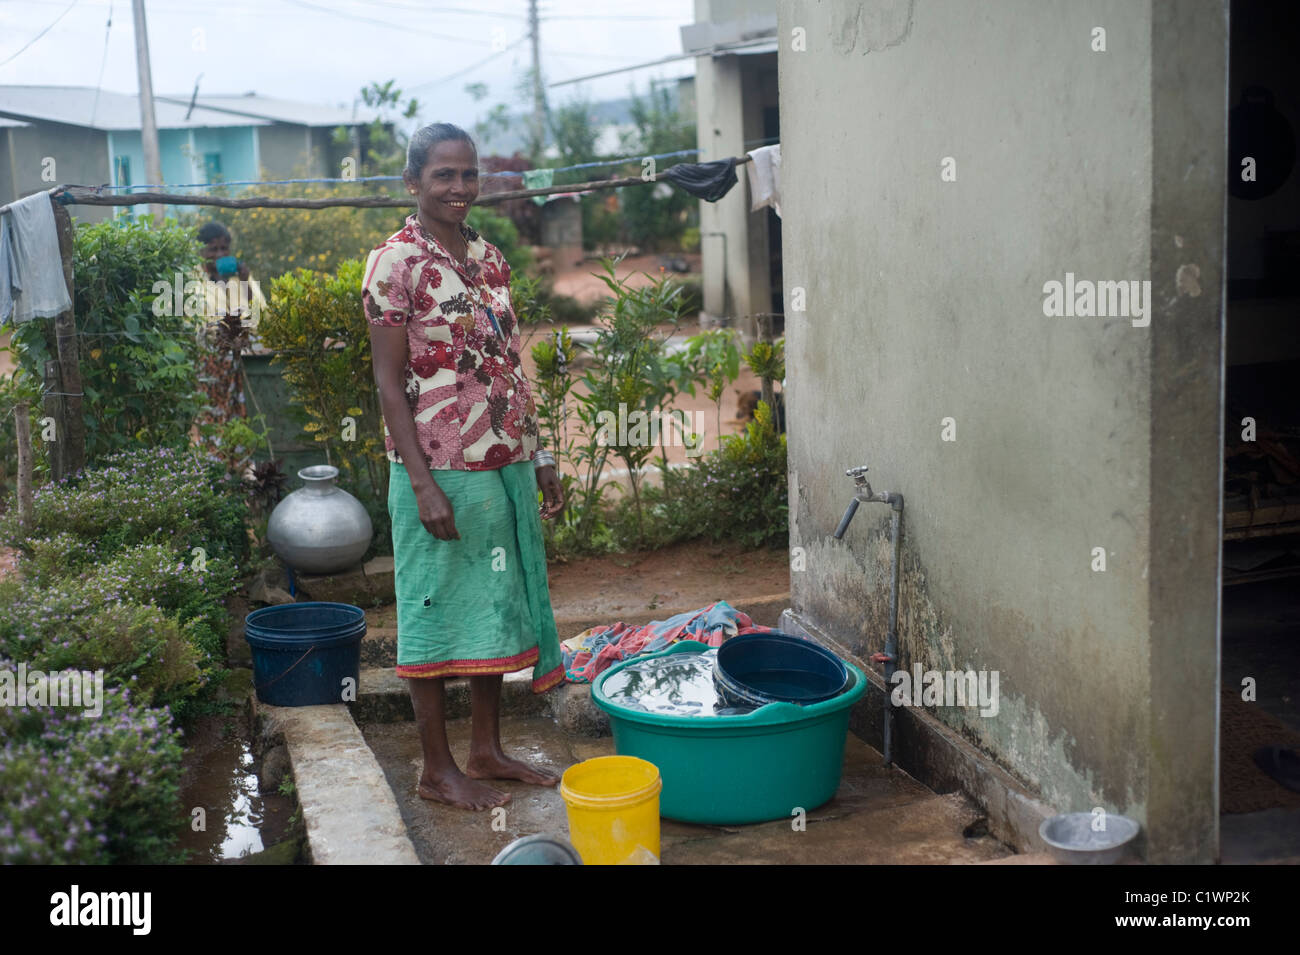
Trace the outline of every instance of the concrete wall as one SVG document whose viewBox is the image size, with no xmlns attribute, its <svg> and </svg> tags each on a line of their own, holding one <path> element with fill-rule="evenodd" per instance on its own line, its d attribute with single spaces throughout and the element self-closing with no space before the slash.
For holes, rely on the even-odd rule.
<svg viewBox="0 0 1300 955">
<path fill-rule="evenodd" d="M 263 172 L 273 177 L 291 177 L 313 169 L 312 161 L 312 149 L 315 145 L 312 140 L 310 128 L 285 124 L 256 127 L 259 144 L 259 161 Z"/>
<path fill-rule="evenodd" d="M 711 317 L 728 319 L 751 339 L 755 332 L 754 313 L 771 311 L 766 209 L 751 214 L 746 169 L 737 168 L 738 184 L 718 202 L 700 202 L 700 217 L 704 310 Z M 698 162 L 707 162 L 731 156 L 743 157 L 747 150 L 745 143 L 762 139 L 763 107 L 777 105 L 778 98 L 775 80 L 776 55 L 771 53 L 696 58 L 695 92 Z M 722 23 L 776 12 L 776 2 L 737 3 L 720 0 L 696 0 L 696 21 Z"/>
<path fill-rule="evenodd" d="M 0 205 L 38 191 L 48 190 L 57 183 L 80 183 L 97 184 L 111 181 L 111 166 L 107 152 L 106 138 L 104 132 L 50 122 L 33 122 L 25 127 L 11 127 L 2 131 L 8 134 L 4 160 L 9 172 L 0 178 Z M 78 220 L 96 222 L 107 218 L 112 214 L 103 207 L 72 206 L 73 214 Z M 49 181 L 42 178 L 45 156 L 53 159 L 55 180 Z"/>
<path fill-rule="evenodd" d="M 1217 612 L 1221 325 L 1226 85 L 1226 5 L 1216 0 L 1006 0 L 977 4 L 951 0 L 782 3 L 779 34 L 792 544 L 807 561 L 791 573 L 794 610 L 865 655 L 883 649 L 888 605 L 888 508 L 864 504 L 842 542 L 830 537 L 853 491 L 844 469 L 866 463 L 873 487 L 905 494 L 900 667 L 999 671 L 999 713 L 939 706 L 933 712 L 1061 811 L 1123 811 L 1144 825 L 1151 860 L 1211 861 L 1217 841 Z M 1156 305 L 1145 328 L 1126 317 L 1046 317 L 1043 285 L 1069 273 L 1081 280 L 1151 279 Z M 1092 30 L 1106 29 L 1106 52 L 1092 51 Z M 956 181 L 941 180 L 944 157 L 955 159 Z M 793 29 L 804 30 L 806 51 L 791 48 Z M 1095 570 L 1094 548 L 1104 548 L 1105 571 Z"/>
</svg>

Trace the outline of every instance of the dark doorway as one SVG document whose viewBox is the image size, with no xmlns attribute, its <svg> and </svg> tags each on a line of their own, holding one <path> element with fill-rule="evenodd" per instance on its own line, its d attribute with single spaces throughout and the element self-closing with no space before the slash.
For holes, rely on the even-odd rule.
<svg viewBox="0 0 1300 955">
<path fill-rule="evenodd" d="M 1230 14 L 1228 209 L 1225 403 L 1223 585 L 1221 622 L 1220 849 L 1223 863 L 1300 858 L 1300 797 L 1259 765 L 1274 744 L 1273 765 L 1289 761 L 1284 752 L 1300 753 L 1300 397 L 1295 384 L 1300 375 L 1300 291 L 1294 278 L 1300 273 L 1300 171 L 1296 159 L 1300 117 L 1300 72 L 1295 70 L 1295 51 L 1300 45 L 1300 5 L 1256 0 L 1232 0 Z"/>
</svg>

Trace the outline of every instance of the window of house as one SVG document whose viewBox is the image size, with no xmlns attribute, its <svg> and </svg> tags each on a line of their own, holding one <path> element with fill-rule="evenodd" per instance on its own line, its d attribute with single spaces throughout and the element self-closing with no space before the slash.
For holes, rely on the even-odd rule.
<svg viewBox="0 0 1300 955">
<path fill-rule="evenodd" d="M 214 182 L 221 178 L 222 169 L 221 162 L 221 156 L 219 152 L 208 152 L 204 154 L 203 161 L 206 182 Z"/>
<path fill-rule="evenodd" d="M 114 157 L 113 163 L 114 175 L 114 184 L 118 186 L 125 186 L 131 184 L 129 157 L 120 155 Z"/>
</svg>

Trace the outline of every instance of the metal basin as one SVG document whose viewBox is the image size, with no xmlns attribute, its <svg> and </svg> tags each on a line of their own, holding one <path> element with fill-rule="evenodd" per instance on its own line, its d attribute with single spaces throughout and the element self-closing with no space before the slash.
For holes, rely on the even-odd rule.
<svg viewBox="0 0 1300 955">
<path fill-rule="evenodd" d="M 1076 813 L 1059 814 L 1043 821 L 1039 828 L 1039 834 L 1057 860 L 1067 864 L 1112 864 L 1123 858 L 1141 828 L 1133 819 L 1117 814 L 1104 815 L 1105 830 L 1099 831 L 1093 828 L 1095 817 L 1093 813 L 1080 812 Z"/>
</svg>

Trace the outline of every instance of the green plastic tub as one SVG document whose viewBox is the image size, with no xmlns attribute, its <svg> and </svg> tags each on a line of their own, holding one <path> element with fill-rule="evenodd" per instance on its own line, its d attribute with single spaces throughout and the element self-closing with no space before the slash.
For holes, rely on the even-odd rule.
<svg viewBox="0 0 1300 955">
<path fill-rule="evenodd" d="M 661 653 L 632 658 L 598 676 L 591 691 L 595 703 L 609 714 L 617 753 L 647 760 L 659 768 L 663 785 L 660 797 L 660 813 L 664 817 L 690 823 L 741 824 L 791 818 L 798 809 L 811 810 L 829 801 L 839 787 L 850 709 L 865 693 L 869 684 L 862 672 L 845 660 L 851 683 L 843 693 L 829 700 L 804 706 L 780 702 L 768 704 L 742 716 L 680 716 L 634 711 L 612 703 L 603 693 L 604 680 L 631 663 L 677 653 L 702 652 L 710 648 L 697 641 L 680 641 Z"/>
</svg>

